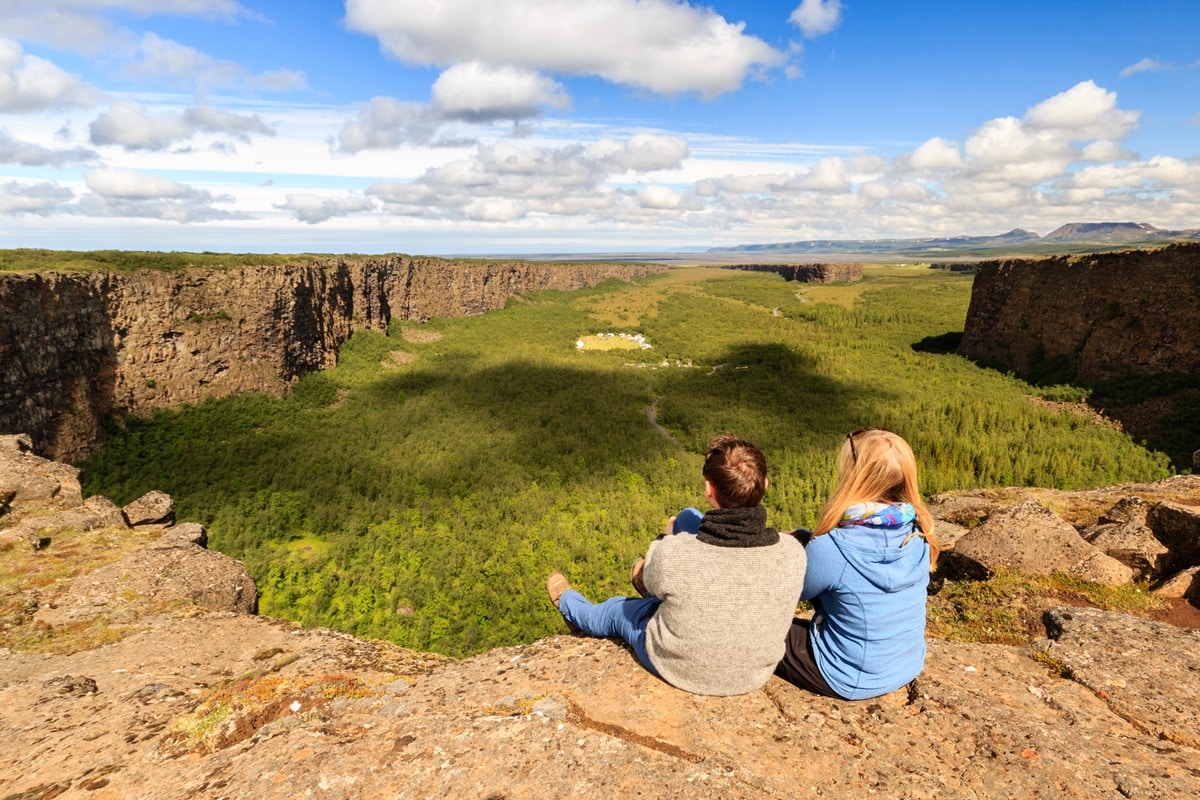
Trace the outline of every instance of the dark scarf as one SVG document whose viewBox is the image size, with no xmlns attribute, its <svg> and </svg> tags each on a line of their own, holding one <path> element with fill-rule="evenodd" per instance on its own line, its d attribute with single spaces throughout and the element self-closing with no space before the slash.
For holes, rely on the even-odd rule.
<svg viewBox="0 0 1200 800">
<path fill-rule="evenodd" d="M 743 508 L 713 509 L 705 513 L 697 535 L 699 540 L 707 544 L 723 547 L 762 547 L 774 545 L 779 541 L 779 535 L 775 529 L 765 527 L 767 513 L 765 508 L 760 505 Z"/>
</svg>

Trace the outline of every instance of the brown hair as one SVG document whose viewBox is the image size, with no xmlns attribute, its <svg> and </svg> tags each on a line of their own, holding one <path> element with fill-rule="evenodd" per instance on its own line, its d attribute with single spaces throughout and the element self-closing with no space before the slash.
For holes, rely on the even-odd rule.
<svg viewBox="0 0 1200 800">
<path fill-rule="evenodd" d="M 850 506 L 863 502 L 910 503 L 917 513 L 917 535 L 924 537 L 931 546 L 931 562 L 936 559 L 938 548 L 933 532 L 933 518 L 921 497 L 918 485 L 918 472 L 914 454 L 907 442 L 895 433 L 877 428 L 866 428 L 847 435 L 838 457 L 839 481 L 836 490 L 821 512 L 814 535 L 827 533 L 836 527 L 843 512 Z"/>
<path fill-rule="evenodd" d="M 752 444 L 729 433 L 724 433 L 711 440 L 706 451 L 703 475 L 712 484 L 716 501 L 723 508 L 751 507 L 759 504 L 767 488 L 767 468 L 765 455 Z"/>
</svg>

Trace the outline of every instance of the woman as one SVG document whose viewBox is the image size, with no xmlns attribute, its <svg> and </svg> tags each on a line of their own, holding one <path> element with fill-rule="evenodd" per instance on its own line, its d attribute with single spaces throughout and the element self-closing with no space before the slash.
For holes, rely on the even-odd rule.
<svg viewBox="0 0 1200 800">
<path fill-rule="evenodd" d="M 925 608 L 930 568 L 936 554 L 932 517 L 919 494 L 916 462 L 911 448 L 899 435 L 880 429 L 868 428 L 848 434 L 839 454 L 839 484 L 822 512 L 807 548 L 807 569 L 800 599 L 812 601 L 815 611 L 812 621 L 795 619 L 787 637 L 785 654 L 775 673 L 795 685 L 823 695 L 853 700 L 877 697 L 906 685 L 922 671 L 925 653 Z"/>
</svg>

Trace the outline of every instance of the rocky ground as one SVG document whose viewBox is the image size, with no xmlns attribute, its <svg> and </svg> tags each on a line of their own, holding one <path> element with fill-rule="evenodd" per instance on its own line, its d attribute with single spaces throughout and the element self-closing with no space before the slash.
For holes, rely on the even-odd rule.
<svg viewBox="0 0 1200 800">
<path fill-rule="evenodd" d="M 1195 691 L 1200 633 L 1095 610 L 1070 609 L 1052 614 L 1054 637 L 1027 649 L 931 641 L 927 668 L 914 689 L 855 704 L 812 696 L 777 679 L 741 698 L 710 698 L 682 693 L 644 673 L 627 651 L 612 642 L 563 635 L 458 661 L 412 654 L 381 644 L 244 614 L 209 612 L 156 616 L 119 642 L 64 657 L 7 653 L 0 660 L 0 765 L 6 798 L 190 798 L 665 797 L 734 798 L 835 797 L 988 798 L 1069 797 L 1186 798 L 1200 795 L 1200 744 Z"/>
<path fill-rule="evenodd" d="M 847 702 L 817 697 L 772 678 L 762 689 L 736 698 L 701 697 L 681 692 L 646 674 L 627 650 L 612 642 L 564 634 L 459 660 L 257 616 L 241 565 L 204 549 L 200 526 L 176 525 L 162 496 L 122 509 L 78 498 L 69 473 L 27 456 L 16 443 L 0 454 L 0 633 L 13 649 L 0 649 L 0 800 L 223 798 L 631 797 L 650 798 L 1020 798 L 1037 797 L 1188 798 L 1200 796 L 1200 631 L 1090 608 L 1055 608 L 1045 613 L 1046 638 L 1023 647 L 930 640 L 926 669 L 914 686 L 872 701 Z M 981 494 L 940 509 L 963 520 L 1000 496 Z M 1082 498 L 1042 497 L 1064 519 L 1081 512 Z M 1178 487 L 1145 487 L 1178 498 Z M 27 469 L 19 481 L 10 481 L 15 463 Z"/>
</svg>

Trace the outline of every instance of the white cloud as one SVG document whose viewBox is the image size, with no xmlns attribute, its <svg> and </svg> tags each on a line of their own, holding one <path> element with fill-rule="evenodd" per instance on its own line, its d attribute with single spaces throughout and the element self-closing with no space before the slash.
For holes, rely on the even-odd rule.
<svg viewBox="0 0 1200 800">
<path fill-rule="evenodd" d="M 686 156 L 688 142 L 680 137 L 639 133 L 625 141 L 603 140 L 589 147 L 576 143 L 555 148 L 538 146 L 521 147 L 509 141 L 478 146 L 474 155 L 429 168 L 413 182 L 379 181 L 367 188 L 366 194 L 379 200 L 384 210 L 393 215 L 508 223 L 535 214 L 562 216 L 585 215 L 610 216 L 618 213 L 626 199 L 635 196 L 634 192 L 605 185 L 605 181 L 621 176 L 672 169 Z M 658 188 L 644 197 L 661 202 L 668 196 Z"/>
<path fill-rule="evenodd" d="M 1117 142 L 1102 139 L 1090 143 L 1083 147 L 1079 153 L 1079 160 L 1087 162 L 1104 162 L 1130 159 L 1134 157 L 1132 153 Z"/>
<path fill-rule="evenodd" d="M 927 140 L 911 153 L 910 162 L 912 167 L 917 170 L 924 171 L 932 171 L 960 169 L 963 165 L 963 160 L 958 148 L 957 144 L 938 137 Z"/>
<path fill-rule="evenodd" d="M 642 207 L 650 209 L 672 210 L 679 207 L 682 199 L 679 193 L 668 187 L 657 185 L 651 185 L 640 191 L 637 197 Z"/>
<path fill-rule="evenodd" d="M 1052 130 L 1071 140 L 1098 139 L 1119 139 L 1127 135 L 1137 127 L 1139 113 L 1117 109 L 1117 93 L 1104 90 L 1089 79 L 1030 108 L 1025 115 L 1025 121 L 1032 127 L 1043 130 Z"/>
<path fill-rule="evenodd" d="M 425 104 L 402 101 L 388 97 L 375 97 L 362 107 L 356 117 L 345 123 L 337 137 L 338 150 L 350 154 L 373 149 L 392 149 L 407 144 L 421 144 L 430 142 L 438 129 L 438 123 Z"/>
<path fill-rule="evenodd" d="M 160 176 L 150 175 L 133 170 L 113 168 L 103 168 L 85 172 L 85 182 L 90 190 L 105 197 L 131 199 L 196 197 L 201 196 L 194 190 L 173 180 Z"/>
<path fill-rule="evenodd" d="M 187 139 L 192 135 L 192 129 L 184 120 L 181 114 L 171 112 L 156 114 L 150 112 L 140 104 L 128 101 L 121 101 L 113 104 L 90 124 L 90 141 L 96 145 L 117 145 L 130 149 L 160 150 Z"/>
<path fill-rule="evenodd" d="M 1075 173 L 1067 184 L 1073 189 L 1109 189 L 1139 187 L 1150 185 L 1186 187 L 1200 184 L 1200 163 L 1190 163 L 1177 158 L 1159 156 L 1146 161 L 1136 161 L 1125 164 L 1105 164 L 1090 166 Z"/>
<path fill-rule="evenodd" d="M 604 140 L 592 149 L 593 155 L 625 170 L 636 172 L 646 172 L 675 169 L 688 154 L 688 141 L 680 136 L 653 134 L 635 134 L 623 143 L 615 143 L 610 140 Z"/>
<path fill-rule="evenodd" d="M 392 0 L 346 0 L 346 21 L 349 28 L 377 37 L 385 51 L 404 62 L 425 65 L 449 65 L 464 62 L 516 67 L 548 73 L 598 76 L 614 83 L 644 88 L 665 95 L 694 92 L 708 98 L 739 88 L 747 77 L 758 70 L 781 65 L 786 57 L 760 39 L 745 34 L 743 23 L 730 23 L 709 8 L 700 8 L 669 0 Z"/>
<path fill-rule="evenodd" d="M 0 163 L 8 163 L 26 166 L 60 166 L 86 163 L 97 159 L 97 153 L 84 148 L 74 148 L 63 150 L 52 150 L 41 145 L 14 139 L 7 129 L 0 128 Z"/>
<path fill-rule="evenodd" d="M 245 214 L 225 211 L 214 207 L 214 203 L 230 203 L 234 198 L 227 196 L 214 196 L 208 191 L 194 188 L 165 177 L 127 169 L 104 168 L 85 172 L 84 179 L 90 192 L 79 199 L 78 210 L 87 216 L 110 217 L 146 218 L 184 223 L 246 218 Z"/>
<path fill-rule="evenodd" d="M 238 63 L 214 58 L 193 48 L 148 32 L 143 35 L 134 57 L 125 66 L 122 72 L 141 81 L 162 82 L 178 86 L 195 86 L 202 89 L 238 87 L 270 91 L 291 91 L 305 88 L 307 82 L 303 72 L 288 70 L 276 70 L 253 75 Z"/>
<path fill-rule="evenodd" d="M 805 171 L 797 173 L 781 187 L 785 191 L 794 191 L 801 190 L 825 192 L 845 192 L 851 188 L 851 184 L 846 174 L 846 165 L 843 159 L 836 157 L 829 157 L 820 160 Z"/>
<path fill-rule="evenodd" d="M 1121 70 L 1120 75 L 1124 77 L 1140 73 L 1149 72 L 1160 72 L 1169 71 L 1171 67 L 1155 59 L 1147 57 Z"/>
<path fill-rule="evenodd" d="M 838 27 L 841 22 L 841 5 L 840 0 L 802 0 L 801 4 L 791 13 L 788 21 L 799 27 L 806 38 L 814 38 L 829 33 Z"/>
<path fill-rule="evenodd" d="M 127 12 L 144 17 L 157 14 L 200 17 L 231 21 L 240 16 L 256 16 L 235 0 L 37 0 L 33 3 L 22 0 L 8 0 L 0 4 L 0 29 L 10 36 L 44 43 L 75 52 L 96 53 L 133 39 L 128 30 L 105 19 L 105 14 Z"/>
<path fill-rule="evenodd" d="M 510 222 L 523 218 L 528 210 L 528 204 L 518 199 L 488 197 L 490 198 L 475 198 L 466 203 L 463 209 L 463 215 L 465 219 L 474 221 L 496 223 Z"/>
<path fill-rule="evenodd" d="M 438 117 L 446 119 L 462 119 L 471 121 L 518 120 L 536 116 L 542 106 L 565 108 L 570 102 L 559 83 L 528 69 L 506 66 L 494 67 L 475 62 L 454 65 L 442 73 L 432 86 L 432 108 Z"/>
<path fill-rule="evenodd" d="M 331 198 L 309 193 L 288 193 L 284 203 L 274 205 L 277 209 L 291 211 L 298 220 L 310 224 L 316 224 L 337 217 L 345 216 L 355 213 L 371 211 L 375 209 L 375 202 L 369 198 L 361 196 L 350 196 L 339 198 Z"/>
<path fill-rule="evenodd" d="M 200 106 L 190 108 L 183 112 L 171 112 L 153 113 L 140 104 L 124 100 L 113 104 L 90 124 L 91 143 L 98 145 L 117 145 L 129 150 L 163 150 L 185 141 L 202 132 L 225 134 L 242 141 L 248 141 L 250 134 L 274 135 L 274 131 L 257 116 L 237 114 L 226 110 Z"/>
<path fill-rule="evenodd" d="M 245 115 L 221 109 L 205 106 L 195 106 L 184 111 L 183 119 L 196 131 L 203 131 L 227 134 L 243 141 L 248 141 L 250 134 L 274 136 L 275 132 L 257 115 Z"/>
<path fill-rule="evenodd" d="M 25 54 L 18 43 L 8 39 L 0 38 L 0 113 L 16 113 L 71 106 L 92 106 L 99 97 L 99 91 L 89 84 L 67 73 L 49 61 L 32 55 Z"/>
<path fill-rule="evenodd" d="M 65 204 L 75 196 L 71 190 L 48 182 L 29 184 L 10 182 L 0 186 L 0 215 L 30 214 L 40 216 L 45 216 L 62 211 Z"/>
</svg>

